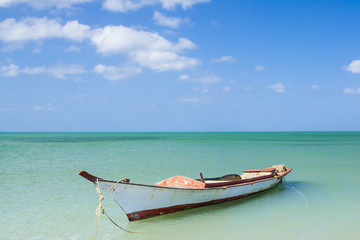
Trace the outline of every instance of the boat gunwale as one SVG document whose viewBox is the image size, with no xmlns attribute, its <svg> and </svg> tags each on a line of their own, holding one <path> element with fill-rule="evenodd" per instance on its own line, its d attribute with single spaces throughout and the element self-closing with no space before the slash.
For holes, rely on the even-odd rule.
<svg viewBox="0 0 360 240">
<path fill-rule="evenodd" d="M 254 181 L 250 181 L 248 182 L 231 184 L 229 180 L 229 185 L 221 186 L 217 187 L 197 188 L 191 188 L 171 187 L 158 186 L 154 185 L 137 183 L 123 182 L 119 181 L 107 180 L 100 178 L 97 177 L 90 174 L 85 171 L 80 171 L 79 174 L 80 175 L 86 179 L 94 183 L 95 183 L 96 180 L 90 180 L 95 178 L 100 182 L 106 182 L 124 185 L 129 185 L 145 187 L 156 188 L 174 190 L 187 190 L 191 191 L 198 190 L 210 190 L 223 189 L 235 187 L 248 185 L 260 182 L 267 181 L 280 178 L 281 179 L 284 177 L 294 169 L 290 168 L 286 168 L 288 169 L 284 172 L 277 176 L 261 179 Z M 86 177 L 80 173 L 84 172 L 90 177 Z"/>
</svg>

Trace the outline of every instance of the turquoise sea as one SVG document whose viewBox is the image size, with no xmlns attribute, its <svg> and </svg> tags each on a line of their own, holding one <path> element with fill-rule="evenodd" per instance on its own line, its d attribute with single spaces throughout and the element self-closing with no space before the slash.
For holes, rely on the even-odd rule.
<svg viewBox="0 0 360 240">
<path fill-rule="evenodd" d="M 284 132 L 280 133 L 0 133 L 0 239 L 8 240 L 17 239 L 64 239 L 75 240 L 91 239 L 96 219 L 95 210 L 98 203 L 98 196 L 92 183 L 77 175 L 80 170 L 85 170 L 97 176 L 112 180 L 119 180 L 126 177 L 135 182 L 151 184 L 175 175 L 181 175 L 197 179 L 201 171 L 205 178 L 240 172 L 246 169 L 269 167 L 275 164 L 283 164 L 294 169 L 282 184 L 269 191 L 231 202 L 189 210 L 130 223 L 123 212 L 110 197 L 105 197 L 103 204 L 106 211 L 118 224 L 127 229 L 141 233 L 135 234 L 122 231 L 113 225 L 105 216 L 101 215 L 97 239 L 157 240 L 180 239 L 204 239 L 208 240 L 229 239 L 276 239 L 357 240 L 360 234 L 360 132 Z"/>
</svg>

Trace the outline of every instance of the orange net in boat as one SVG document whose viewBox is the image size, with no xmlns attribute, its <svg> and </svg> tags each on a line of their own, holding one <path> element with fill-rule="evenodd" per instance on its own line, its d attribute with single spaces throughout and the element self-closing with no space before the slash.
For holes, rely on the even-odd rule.
<svg viewBox="0 0 360 240">
<path fill-rule="evenodd" d="M 199 181 L 189 178 L 182 176 L 176 176 L 169 178 L 159 182 L 154 185 L 157 186 L 166 187 L 181 188 L 205 188 L 205 184 Z"/>
</svg>

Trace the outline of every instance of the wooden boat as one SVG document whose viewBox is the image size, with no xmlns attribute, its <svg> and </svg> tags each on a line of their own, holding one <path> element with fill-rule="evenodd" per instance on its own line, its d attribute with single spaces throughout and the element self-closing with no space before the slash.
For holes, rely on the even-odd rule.
<svg viewBox="0 0 360 240">
<path fill-rule="evenodd" d="M 96 177 L 84 171 L 80 171 L 79 175 L 94 183 L 98 183 L 101 188 L 116 201 L 126 214 L 129 220 L 133 221 L 183 210 L 198 207 L 229 201 L 241 198 L 270 189 L 282 181 L 285 176 L 293 170 L 291 168 L 287 168 L 283 165 L 276 165 L 272 167 L 264 169 L 256 169 L 243 171 L 243 175 L 232 174 L 216 178 L 203 178 L 200 172 L 201 179 L 192 179 L 180 176 L 173 177 L 157 183 L 154 185 L 131 183 L 129 179 L 124 179 L 120 181 L 111 181 Z"/>
</svg>

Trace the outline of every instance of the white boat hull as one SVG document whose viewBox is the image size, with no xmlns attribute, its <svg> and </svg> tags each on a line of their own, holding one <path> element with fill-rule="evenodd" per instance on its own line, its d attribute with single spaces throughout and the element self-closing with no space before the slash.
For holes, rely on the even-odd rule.
<svg viewBox="0 0 360 240">
<path fill-rule="evenodd" d="M 109 181 L 101 179 L 97 179 L 100 186 L 104 191 L 108 191 L 107 195 L 110 195 L 124 211 L 130 221 L 138 220 L 154 216 L 165 214 L 191 208 L 203 206 L 218 203 L 238 199 L 253 194 L 258 193 L 273 187 L 279 183 L 285 175 L 289 173 L 293 169 L 289 169 L 281 175 L 256 181 L 221 187 L 211 188 L 192 189 L 186 188 L 173 188 L 139 184 Z"/>
</svg>

